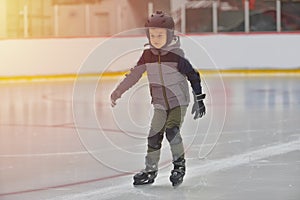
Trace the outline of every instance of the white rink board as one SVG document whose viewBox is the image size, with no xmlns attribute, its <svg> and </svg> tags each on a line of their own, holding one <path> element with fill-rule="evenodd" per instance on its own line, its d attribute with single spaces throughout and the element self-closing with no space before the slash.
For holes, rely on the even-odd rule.
<svg viewBox="0 0 300 200">
<path fill-rule="evenodd" d="M 138 37 L 100 38 L 71 38 L 49 39 L 30 39 L 4 40 L 0 41 L 0 76 L 23 76 L 46 75 L 57 75 L 87 73 L 96 73 L 116 71 L 126 71 L 135 65 L 147 41 L 145 37 L 142 36 Z M 186 53 L 186 57 L 191 61 L 195 68 L 202 69 L 281 69 L 299 68 L 300 64 L 298 57 L 298 52 L 300 52 L 300 34 L 261 34 L 239 35 L 219 34 L 217 35 L 204 35 L 182 36 L 181 39 L 182 47 Z M 80 67 L 85 65 L 84 70 Z"/>
</svg>

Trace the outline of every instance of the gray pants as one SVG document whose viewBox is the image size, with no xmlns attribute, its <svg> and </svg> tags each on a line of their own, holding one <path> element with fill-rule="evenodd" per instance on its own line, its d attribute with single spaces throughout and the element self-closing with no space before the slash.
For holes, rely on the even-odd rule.
<svg viewBox="0 0 300 200">
<path fill-rule="evenodd" d="M 173 160 L 174 162 L 180 158 L 184 158 L 184 149 L 182 141 L 182 138 L 180 134 L 180 129 L 184 119 L 187 110 L 187 106 L 179 106 L 181 107 L 176 107 L 170 110 L 155 109 L 154 114 L 152 119 L 150 131 L 148 137 L 148 148 L 146 158 L 145 157 L 146 170 L 151 171 L 158 169 L 158 164 L 160 157 L 160 151 L 163 138 L 165 133 L 171 149 Z"/>
</svg>

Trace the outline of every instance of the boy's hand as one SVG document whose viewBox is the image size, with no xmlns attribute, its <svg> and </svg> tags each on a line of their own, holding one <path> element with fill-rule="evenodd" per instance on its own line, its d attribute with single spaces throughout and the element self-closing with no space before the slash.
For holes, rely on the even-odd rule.
<svg viewBox="0 0 300 200">
<path fill-rule="evenodd" d="M 206 109 L 202 99 L 201 101 L 195 102 L 192 109 L 192 114 L 194 114 L 195 112 L 194 119 L 197 119 L 203 117 L 206 113 Z"/>
<path fill-rule="evenodd" d="M 117 106 L 116 105 L 117 98 L 118 100 L 121 96 L 120 92 L 116 90 L 114 90 L 111 95 L 111 106 L 113 107 Z"/>
<path fill-rule="evenodd" d="M 114 107 L 116 106 L 116 101 L 111 99 L 111 106 Z"/>
<path fill-rule="evenodd" d="M 202 118 L 200 117 L 202 117 L 206 114 L 206 110 L 203 100 L 204 99 L 206 95 L 205 94 L 201 94 L 197 95 L 194 94 L 194 104 L 192 110 L 192 114 L 194 114 L 195 112 L 194 119 Z"/>
</svg>

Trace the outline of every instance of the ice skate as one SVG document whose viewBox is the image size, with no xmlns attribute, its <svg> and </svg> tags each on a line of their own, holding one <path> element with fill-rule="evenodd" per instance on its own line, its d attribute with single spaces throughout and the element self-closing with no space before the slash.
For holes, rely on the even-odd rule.
<svg viewBox="0 0 300 200">
<path fill-rule="evenodd" d="M 176 187 L 180 185 L 183 181 L 183 179 L 185 175 L 185 159 L 180 159 L 182 160 L 174 161 L 173 164 L 174 164 L 174 168 L 171 172 L 170 179 L 171 182 L 173 187 Z"/>
<path fill-rule="evenodd" d="M 138 185 L 145 185 L 154 183 L 154 181 L 157 176 L 157 171 L 150 171 L 142 170 L 142 171 L 134 175 L 133 179 L 134 179 L 133 185 L 137 186 Z"/>
</svg>

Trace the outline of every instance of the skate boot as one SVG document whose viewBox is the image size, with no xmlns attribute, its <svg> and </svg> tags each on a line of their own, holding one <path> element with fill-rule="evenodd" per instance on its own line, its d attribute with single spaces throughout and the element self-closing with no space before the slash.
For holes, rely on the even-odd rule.
<svg viewBox="0 0 300 200">
<path fill-rule="evenodd" d="M 170 179 L 171 182 L 173 187 L 176 187 L 180 185 L 183 181 L 183 179 L 185 175 L 185 159 L 183 158 L 179 158 L 178 160 L 174 161 L 173 160 L 174 168 L 171 172 Z"/>
<path fill-rule="evenodd" d="M 142 170 L 142 171 L 134 175 L 133 179 L 134 179 L 133 185 L 137 186 L 138 185 L 143 185 L 150 184 L 154 183 L 154 181 L 157 176 L 157 169 L 156 171 L 152 171 Z"/>
</svg>

